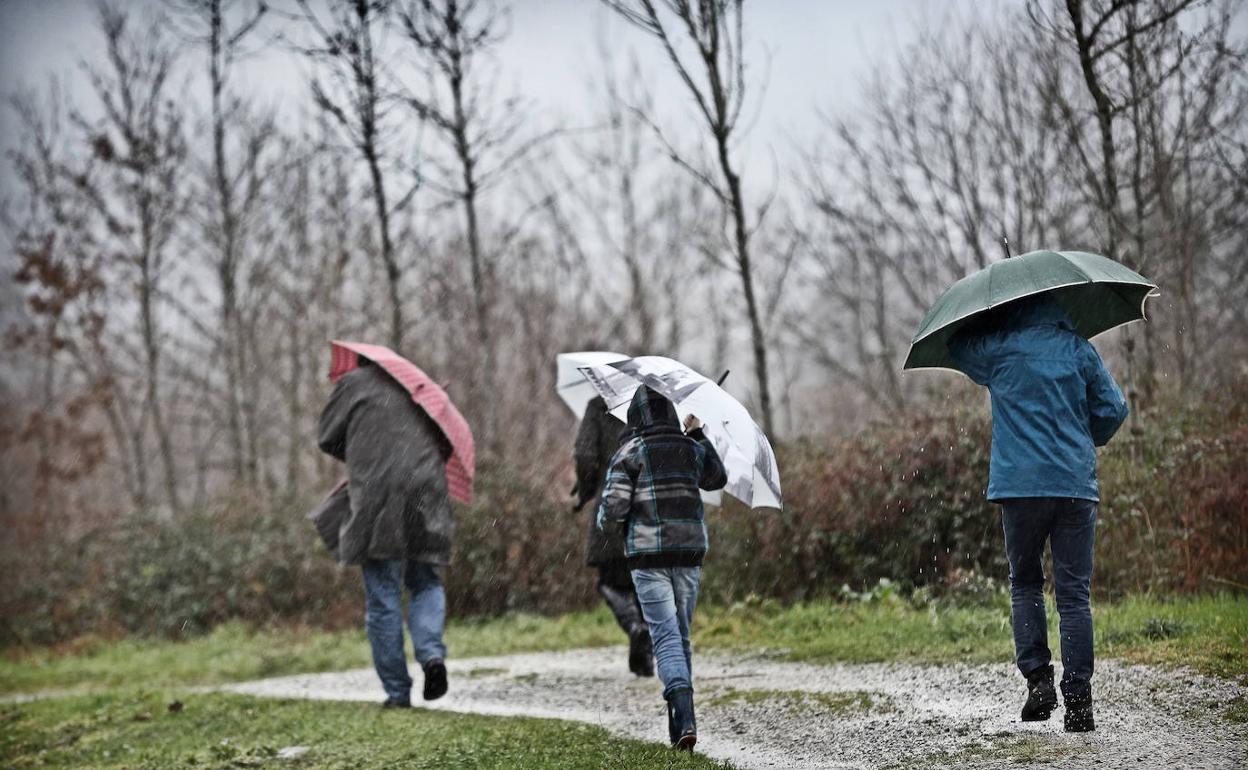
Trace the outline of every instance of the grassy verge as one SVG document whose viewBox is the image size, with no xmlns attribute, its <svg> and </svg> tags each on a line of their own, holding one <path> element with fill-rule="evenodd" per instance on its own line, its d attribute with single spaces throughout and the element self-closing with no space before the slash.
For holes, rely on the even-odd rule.
<svg viewBox="0 0 1248 770">
<path fill-rule="evenodd" d="M 91 690 L 134 686 L 157 687 L 213 684 L 289 674 L 336 670 L 371 666 L 371 656 L 363 630 L 331 633 L 307 628 L 280 628 L 256 631 L 236 622 L 219 626 L 207 635 L 176 642 L 127 639 L 115 641 L 89 637 L 67 645 L 30 651 L 12 651 L 0 661 L 0 692 L 28 692 L 44 689 Z M 548 618 L 521 614 L 486 621 L 450 623 L 446 636 L 449 652 L 457 657 L 602 646 L 621 642 L 620 632 L 606 612 L 586 612 Z"/>
<path fill-rule="evenodd" d="M 373 704 L 358 704 L 264 700 L 221 694 L 185 696 L 178 703 L 155 693 L 96 695 L 53 700 L 0 708 L 0 763 L 7 768 L 124 768 L 134 770 L 181 768 L 241 768 L 287 764 L 301 768 L 321 770 L 369 767 L 412 770 L 441 767 L 561 770 L 642 767 L 699 770 L 726 767 L 700 756 L 674 752 L 660 745 L 613 738 L 600 728 L 552 720 L 487 717 L 420 710 L 385 713 Z M 305 749 L 295 761 L 281 762 L 283 749 L 297 751 Z"/>
<path fill-rule="evenodd" d="M 821 663 L 899 661 L 919 663 L 1002 662 L 1013 656 L 1007 603 L 972 607 L 915 606 L 896 598 L 878 601 L 842 603 L 822 602 L 785 606 L 765 601 L 699 609 L 695 625 L 696 642 L 700 649 L 763 650 L 780 658 Z M 13 653 L 0 661 L 0 692 L 26 692 L 44 689 L 152 688 L 215 683 L 294 673 L 368 666 L 371 658 L 362 631 L 329 634 L 307 629 L 250 630 L 230 623 L 205 636 L 182 642 L 88 641 L 59 648 Z M 1168 600 L 1139 597 L 1095 605 L 1098 655 L 1162 666 L 1186 665 L 1208 674 L 1234 678 L 1248 677 L 1248 598 L 1222 595 Z M 522 615 L 481 622 L 451 622 L 447 639 L 451 655 L 458 657 L 621 644 L 624 640 L 605 609 L 550 618 Z M 1050 639 L 1057 640 L 1055 612 Z"/>
<path fill-rule="evenodd" d="M 765 649 L 785 659 L 822 663 L 900 661 L 930 664 L 958 662 L 999 662 L 1012 660 L 1013 649 L 1008 602 L 993 606 L 943 608 L 936 604 L 917 608 L 901 600 L 842 604 L 814 603 L 783 607 L 767 602 L 745 603 L 699 615 L 697 633 L 702 646 L 747 650 Z M 1165 600 L 1135 596 L 1119 602 L 1093 604 L 1098 655 L 1159 666 L 1189 666 L 1203 673 L 1231 678 L 1248 677 L 1248 598 L 1225 595 Z M 1055 645 L 1058 638 L 1056 612 L 1049 606 L 1050 640 Z"/>
</svg>

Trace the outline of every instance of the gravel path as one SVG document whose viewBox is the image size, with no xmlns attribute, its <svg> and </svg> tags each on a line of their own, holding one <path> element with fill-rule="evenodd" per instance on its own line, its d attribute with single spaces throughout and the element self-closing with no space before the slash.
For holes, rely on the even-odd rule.
<svg viewBox="0 0 1248 770">
<path fill-rule="evenodd" d="M 1223 718 L 1222 707 L 1231 697 L 1248 698 L 1248 687 L 1187 672 L 1166 672 L 1109 661 L 1098 664 L 1095 686 L 1098 731 L 1082 736 L 1062 732 L 1060 707 L 1048 723 L 1021 724 L 1017 716 L 1024 690 L 1021 678 L 1008 665 L 924 667 L 896 664 L 819 666 L 699 653 L 695 659 L 700 752 L 745 768 L 1095 767 L 1248 768 L 1248 728 Z M 520 715 L 575 720 L 601 726 L 614 733 L 650 741 L 665 741 L 666 729 L 659 685 L 655 679 L 639 680 L 627 672 L 623 647 L 451 660 L 451 693 L 430 708 L 494 715 Z M 292 676 L 224 686 L 223 690 L 260 696 L 380 702 L 382 694 L 372 669 L 324 674 Z"/>
</svg>

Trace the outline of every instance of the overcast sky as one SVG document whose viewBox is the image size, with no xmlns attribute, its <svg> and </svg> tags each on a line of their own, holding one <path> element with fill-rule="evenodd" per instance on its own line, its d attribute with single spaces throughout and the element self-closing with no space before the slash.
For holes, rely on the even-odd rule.
<svg viewBox="0 0 1248 770">
<path fill-rule="evenodd" d="M 795 143 L 809 139 L 816 126 L 818 109 L 836 112 L 852 110 L 860 82 L 870 72 L 870 65 L 909 40 L 917 23 L 938 23 L 951 4 L 940 0 L 771 0 L 747 3 L 747 34 L 752 71 L 754 121 L 745 146 L 749 152 L 747 170 L 769 177 L 776 162 L 785 165 Z M 497 54 L 503 87 L 524 94 L 535 116 L 573 126 L 586 123 L 593 105 L 586 83 L 598 70 L 597 40 L 604 35 L 622 51 L 635 51 L 654 91 L 662 122 L 676 133 L 688 125 L 688 101 L 653 40 L 621 23 L 596 0 L 517 0 L 511 3 L 511 32 Z M 0 89 L 7 94 L 20 87 L 44 87 L 51 75 L 61 78 L 71 95 L 85 94 L 79 61 L 99 59 L 102 49 L 93 0 L 0 0 Z M 246 62 L 244 76 L 239 78 L 248 92 L 292 110 L 307 102 L 306 64 L 280 45 L 274 45 Z M 991 16 L 1023 0 L 978 0 L 962 5 L 966 13 Z M 6 109 L 1 127 L 5 147 L 12 141 L 12 120 Z M 201 104 L 207 97 L 201 82 L 189 88 Z M 153 0 L 129 0 L 142 10 L 158 6 Z M 766 77 L 766 91 L 756 88 Z"/>
<path fill-rule="evenodd" d="M 748 59 L 752 72 L 751 128 L 745 142 L 747 179 L 757 184 L 777 171 L 792 171 L 797 147 L 810 147 L 818 130 L 819 113 L 853 114 L 861 85 L 875 63 L 886 60 L 914 37 L 916 27 L 938 25 L 952 12 L 987 21 L 1024 6 L 1025 0 L 754 0 L 746 3 Z M 688 98 L 654 40 L 625 25 L 597 0 L 498 0 L 511 11 L 510 33 L 497 53 L 500 91 L 522 94 L 538 127 L 587 125 L 596 103 L 586 85 L 599 72 L 598 41 L 604 34 L 621 54 L 636 53 L 654 95 L 661 124 L 678 140 L 695 129 Z M 46 88 L 49 76 L 56 75 L 80 104 L 90 104 L 79 62 L 100 59 L 102 51 L 94 0 L 0 0 L 0 92 L 7 94 L 20 87 Z M 239 89 L 296 117 L 308 103 L 307 64 L 281 43 L 273 43 L 241 65 Z M 0 149 L 8 149 L 14 140 L 12 115 L 0 109 Z M 202 78 L 186 87 L 201 115 L 206 105 L 207 90 Z M 202 49 L 188 51 L 187 69 L 198 74 L 203 70 Z M 139 10 L 159 8 L 163 0 L 125 0 Z M 293 8 L 294 0 L 269 0 L 270 6 Z M 270 16 L 268 35 L 283 26 Z M 1238 14 L 1237 27 L 1248 25 L 1248 14 Z"/>
</svg>

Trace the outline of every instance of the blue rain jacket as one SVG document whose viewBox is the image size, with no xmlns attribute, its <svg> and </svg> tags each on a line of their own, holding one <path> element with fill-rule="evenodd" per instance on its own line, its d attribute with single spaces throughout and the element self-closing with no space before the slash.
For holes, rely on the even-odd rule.
<svg viewBox="0 0 1248 770">
<path fill-rule="evenodd" d="M 1092 344 L 1077 334 L 1067 313 L 1047 295 L 1038 295 L 1008 304 L 997 311 L 1000 319 L 990 330 L 958 332 L 948 344 L 954 362 L 975 382 L 990 388 L 993 424 L 988 500 L 1026 497 L 1066 497 L 1099 501 L 1095 447 L 1105 445 L 1124 422 L 1129 410 L 1123 395 Z"/>
</svg>

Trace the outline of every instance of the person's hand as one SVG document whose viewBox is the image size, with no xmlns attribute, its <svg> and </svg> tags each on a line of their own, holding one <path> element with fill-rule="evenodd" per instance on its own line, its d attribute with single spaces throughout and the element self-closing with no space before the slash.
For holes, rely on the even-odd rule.
<svg viewBox="0 0 1248 770">
<path fill-rule="evenodd" d="M 700 429 L 702 425 L 701 421 L 694 414 L 688 414 L 684 420 L 683 426 L 686 433 Z"/>
</svg>

